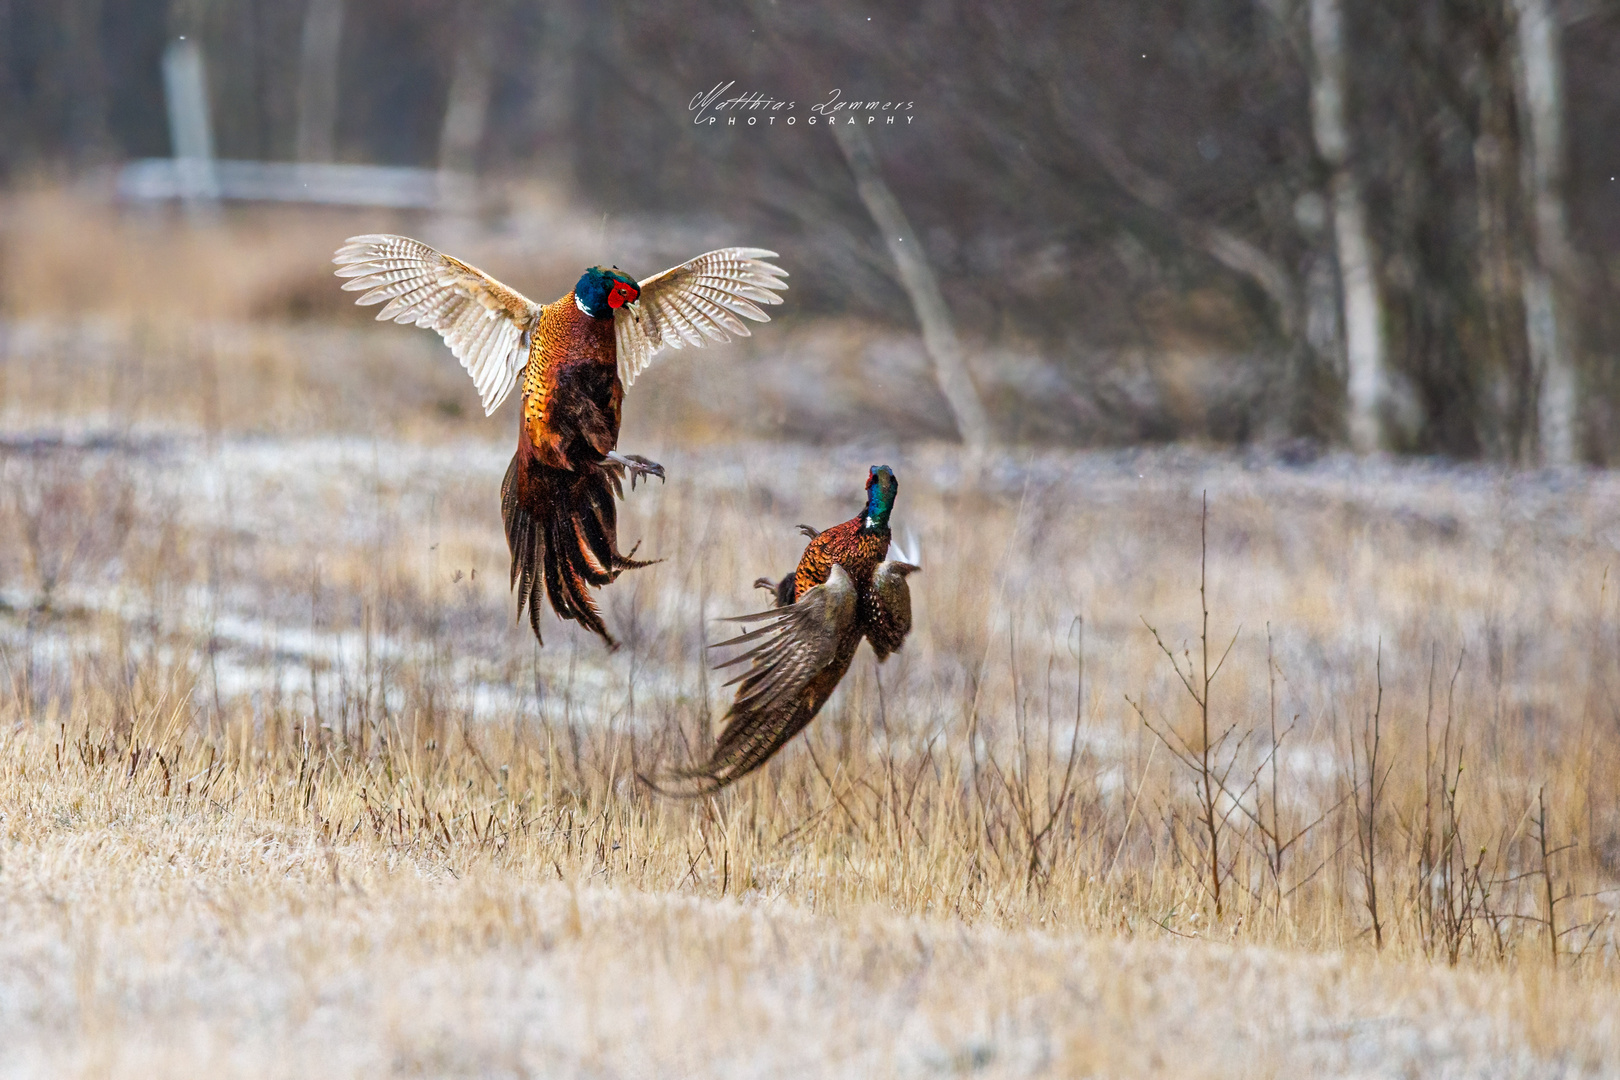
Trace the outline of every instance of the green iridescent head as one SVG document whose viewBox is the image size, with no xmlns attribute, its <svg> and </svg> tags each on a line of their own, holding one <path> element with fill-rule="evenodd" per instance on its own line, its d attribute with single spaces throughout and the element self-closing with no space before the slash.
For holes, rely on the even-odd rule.
<svg viewBox="0 0 1620 1080">
<path fill-rule="evenodd" d="M 586 270 L 577 283 L 574 290 L 577 304 L 585 312 L 596 319 L 611 319 L 617 309 L 638 299 L 640 290 L 636 282 L 617 267 L 607 268 L 597 266 Z"/>
<path fill-rule="evenodd" d="M 865 527 L 869 529 L 886 529 L 898 488 L 898 482 L 892 470 L 886 465 L 871 467 L 866 485 L 867 501 Z"/>
</svg>

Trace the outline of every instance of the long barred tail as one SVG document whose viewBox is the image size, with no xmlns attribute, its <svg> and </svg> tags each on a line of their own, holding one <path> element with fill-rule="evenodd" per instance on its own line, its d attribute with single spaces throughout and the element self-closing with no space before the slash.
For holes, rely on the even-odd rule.
<svg viewBox="0 0 1620 1080">
<path fill-rule="evenodd" d="M 541 644 L 540 617 L 542 594 L 547 595 L 558 618 L 573 620 L 602 637 L 611 649 L 618 645 L 607 630 L 588 589 L 611 583 L 624 570 L 652 565 L 618 553 L 616 537 L 616 499 L 623 496 L 619 471 L 612 465 L 589 465 L 574 473 L 531 462 L 524 463 L 521 453 L 514 455 L 502 486 L 503 519 L 511 557 L 511 586 L 516 590 L 518 616 L 527 610 L 531 627 Z"/>
</svg>

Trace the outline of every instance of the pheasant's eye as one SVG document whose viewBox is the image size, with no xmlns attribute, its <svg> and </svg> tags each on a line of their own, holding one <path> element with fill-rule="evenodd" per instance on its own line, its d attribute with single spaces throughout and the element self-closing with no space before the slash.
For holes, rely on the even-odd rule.
<svg viewBox="0 0 1620 1080">
<path fill-rule="evenodd" d="M 627 303 L 634 301 L 639 294 L 639 290 L 634 287 L 622 282 L 616 282 L 610 292 L 608 299 L 610 307 L 616 309 Z"/>
</svg>

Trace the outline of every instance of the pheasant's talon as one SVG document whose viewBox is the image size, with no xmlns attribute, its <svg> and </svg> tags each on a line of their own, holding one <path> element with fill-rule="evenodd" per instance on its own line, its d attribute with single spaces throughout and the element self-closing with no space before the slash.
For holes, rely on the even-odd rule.
<svg viewBox="0 0 1620 1080">
<path fill-rule="evenodd" d="M 799 524 L 797 527 L 801 534 L 808 538 L 813 540 L 820 534 L 820 530 L 806 524 Z"/>
<path fill-rule="evenodd" d="M 629 474 L 633 492 L 639 478 L 643 476 L 657 476 L 663 483 L 666 479 L 665 471 L 662 465 L 640 455 L 632 454 L 621 454 L 616 451 L 610 451 L 605 459 L 625 468 Z"/>
<path fill-rule="evenodd" d="M 777 582 L 767 577 L 760 577 L 755 580 L 753 584 L 755 588 L 765 590 L 774 594 L 777 590 Z"/>
</svg>

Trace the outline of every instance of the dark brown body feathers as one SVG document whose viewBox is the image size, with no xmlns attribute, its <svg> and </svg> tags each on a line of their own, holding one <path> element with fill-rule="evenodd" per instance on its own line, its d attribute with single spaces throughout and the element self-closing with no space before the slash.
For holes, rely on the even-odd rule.
<svg viewBox="0 0 1620 1080">
<path fill-rule="evenodd" d="M 544 309 L 531 345 L 531 359 L 522 379 L 522 413 L 517 448 L 502 486 L 502 511 L 511 557 L 511 581 L 517 592 L 519 616 L 526 612 L 538 640 L 542 596 L 548 596 L 558 618 L 577 621 L 615 647 L 589 591 L 613 581 L 623 570 L 647 565 L 618 552 L 615 501 L 622 495 L 621 468 L 603 459 L 617 444 L 624 390 L 617 375 L 612 320 L 596 320 L 578 309 L 572 292 Z"/>
</svg>

